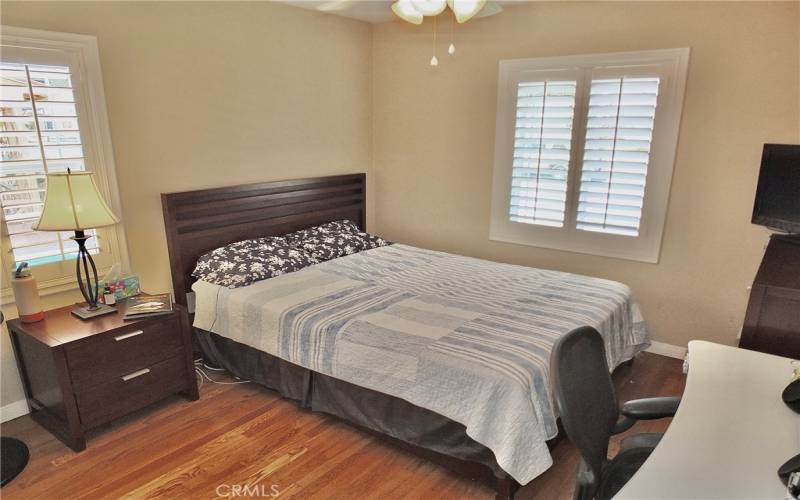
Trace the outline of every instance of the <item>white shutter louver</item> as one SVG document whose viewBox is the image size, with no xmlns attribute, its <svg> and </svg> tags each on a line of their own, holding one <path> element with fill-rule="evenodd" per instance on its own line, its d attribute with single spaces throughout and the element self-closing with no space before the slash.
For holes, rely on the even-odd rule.
<svg viewBox="0 0 800 500">
<path fill-rule="evenodd" d="M 46 185 L 46 173 L 70 170 L 77 171 L 85 170 L 84 155 L 69 67 L 33 65 L 0 62 L 0 203 L 3 213 L 4 229 L 9 237 L 15 264 L 27 260 L 32 266 L 76 257 L 77 247 L 69 232 L 34 232 L 31 227 L 41 215 Z M 91 238 L 87 246 L 95 253 L 97 249 L 97 238 Z"/>
<path fill-rule="evenodd" d="M 515 132 L 509 214 L 509 220 L 523 223 L 562 227 L 564 222 L 565 207 L 577 81 L 520 82 L 517 87 Z"/>
<path fill-rule="evenodd" d="M 591 85 L 577 215 L 577 229 L 636 237 L 639 233 L 658 93 L 659 77 L 639 78 L 621 77 L 617 78 L 592 80 Z"/>
</svg>

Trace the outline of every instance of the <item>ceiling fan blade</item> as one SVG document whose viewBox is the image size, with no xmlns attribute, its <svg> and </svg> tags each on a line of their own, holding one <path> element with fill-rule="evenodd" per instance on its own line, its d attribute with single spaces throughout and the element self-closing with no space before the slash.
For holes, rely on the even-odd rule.
<svg viewBox="0 0 800 500">
<path fill-rule="evenodd" d="M 323 3 L 315 8 L 318 10 L 324 12 L 335 12 L 346 9 L 353 3 L 353 0 L 334 0 Z"/>
<path fill-rule="evenodd" d="M 493 1 L 489 1 L 473 18 L 474 19 L 489 17 L 500 13 L 504 10 L 502 6 Z"/>
</svg>

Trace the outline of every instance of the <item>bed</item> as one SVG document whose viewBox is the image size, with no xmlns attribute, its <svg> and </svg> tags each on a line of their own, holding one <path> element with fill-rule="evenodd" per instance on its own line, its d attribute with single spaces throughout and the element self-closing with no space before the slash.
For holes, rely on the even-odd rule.
<svg viewBox="0 0 800 500">
<path fill-rule="evenodd" d="M 397 244 L 331 260 L 234 290 L 190 278 L 198 256 L 221 245 L 254 237 L 280 235 L 329 221 L 349 219 L 365 227 L 365 175 L 359 174 L 267 183 L 162 195 L 176 302 L 185 303 L 194 296 L 196 345 L 204 357 L 241 377 L 256 381 L 313 410 L 329 413 L 405 444 L 453 468 L 493 484 L 499 496 L 511 496 L 519 485 L 528 483 L 552 464 L 547 444 L 558 435 L 557 419 L 549 392 L 548 369 L 550 348 L 558 337 L 586 323 L 599 329 L 606 341 L 610 370 L 630 359 L 649 345 L 644 325 L 626 285 L 595 278 L 491 262 Z"/>
</svg>

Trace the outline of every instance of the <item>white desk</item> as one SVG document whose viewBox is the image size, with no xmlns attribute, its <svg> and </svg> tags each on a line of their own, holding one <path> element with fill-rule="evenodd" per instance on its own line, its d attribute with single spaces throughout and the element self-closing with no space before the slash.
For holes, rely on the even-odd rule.
<svg viewBox="0 0 800 500">
<path fill-rule="evenodd" d="M 781 393 L 792 377 L 793 366 L 791 359 L 700 341 L 691 341 L 689 345 L 689 370 L 686 386 L 680 407 L 661 441 L 649 458 L 615 498 L 620 500 L 669 499 L 783 499 L 787 491 L 776 475 L 778 467 L 800 451 L 800 415 L 790 410 L 781 400 Z"/>
</svg>

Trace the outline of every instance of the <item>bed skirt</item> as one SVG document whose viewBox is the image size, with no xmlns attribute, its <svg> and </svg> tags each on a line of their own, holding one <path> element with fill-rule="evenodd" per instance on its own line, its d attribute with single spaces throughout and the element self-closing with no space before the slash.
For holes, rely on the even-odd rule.
<svg viewBox="0 0 800 500">
<path fill-rule="evenodd" d="M 194 328 L 195 348 L 207 362 L 222 368 L 240 378 L 250 380 L 280 393 L 283 397 L 297 401 L 304 408 L 333 415 L 356 425 L 416 447 L 459 460 L 484 465 L 498 480 L 509 479 L 508 474 L 499 467 L 492 451 L 467 435 L 465 426 L 436 413 L 412 404 L 404 400 L 346 382 L 309 370 L 248 346 L 210 332 Z"/>
</svg>

